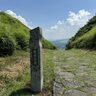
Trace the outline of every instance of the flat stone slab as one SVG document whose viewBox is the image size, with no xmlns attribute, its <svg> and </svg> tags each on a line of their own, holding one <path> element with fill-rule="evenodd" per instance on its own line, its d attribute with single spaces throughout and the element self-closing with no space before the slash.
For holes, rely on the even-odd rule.
<svg viewBox="0 0 96 96">
<path fill-rule="evenodd" d="M 86 96 L 88 95 L 84 92 L 77 90 L 71 89 L 73 90 L 69 90 L 65 92 L 64 96 Z"/>
<path fill-rule="evenodd" d="M 63 79 L 68 80 L 68 81 L 73 80 L 74 76 L 75 75 L 70 72 L 60 72 L 57 74 L 61 77 L 62 81 Z"/>
<path fill-rule="evenodd" d="M 82 90 L 85 91 L 87 93 L 93 95 L 91 96 L 95 96 L 93 94 L 95 94 L 95 95 L 96 96 L 96 92 L 96 88 L 92 87 L 87 87 Z"/>
<path fill-rule="evenodd" d="M 69 88 L 76 88 L 85 86 L 83 82 L 79 82 L 75 80 L 71 81 L 65 81 L 67 80 L 63 81 L 63 85 Z"/>
</svg>

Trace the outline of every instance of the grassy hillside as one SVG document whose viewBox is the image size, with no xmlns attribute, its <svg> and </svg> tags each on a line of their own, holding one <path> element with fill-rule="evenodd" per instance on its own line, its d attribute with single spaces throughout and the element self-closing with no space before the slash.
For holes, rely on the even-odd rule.
<svg viewBox="0 0 96 96">
<path fill-rule="evenodd" d="M 56 45 L 51 42 L 45 39 L 42 39 L 42 42 L 43 48 L 49 49 L 53 49 L 53 50 L 58 48 L 55 46 Z"/>
<path fill-rule="evenodd" d="M 67 45 L 67 49 L 74 48 L 79 48 L 92 49 L 96 49 L 96 16 L 93 17 L 93 18 L 89 20 L 89 21 L 84 27 L 80 28 L 80 29 L 76 34 L 75 36 L 70 39 L 68 44 Z"/>
<path fill-rule="evenodd" d="M 29 33 L 30 29 L 20 22 L 20 21 L 4 12 L 0 12 L 0 53 L 3 53 L 1 54 L 0 55 L 9 55 L 13 54 L 14 50 L 16 49 L 23 50 L 27 50 L 27 49 L 29 45 L 28 46 L 29 40 L 29 36 L 30 38 Z M 46 48 L 51 49 L 55 49 L 56 47 L 51 43 L 47 40 L 43 39 L 42 41 L 43 43 L 43 47 Z"/>
<path fill-rule="evenodd" d="M 15 18 L 14 18 L 11 16 L 3 12 L 0 12 L 0 33 L 1 31 L 4 32 L 4 31 L 13 33 L 16 32 L 21 32 L 21 31 L 26 33 L 27 34 L 28 34 L 29 28 L 27 27 L 18 20 Z"/>
</svg>

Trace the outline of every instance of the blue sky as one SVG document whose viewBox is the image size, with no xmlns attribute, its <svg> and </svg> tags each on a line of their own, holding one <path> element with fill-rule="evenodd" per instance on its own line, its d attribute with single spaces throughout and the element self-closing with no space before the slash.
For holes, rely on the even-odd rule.
<svg viewBox="0 0 96 96">
<path fill-rule="evenodd" d="M 9 10 L 15 13 L 15 14 L 20 16 L 25 19 L 28 24 L 28 26 L 31 26 L 33 28 L 37 26 L 41 26 L 43 30 L 43 33 L 46 38 L 50 40 L 54 40 L 58 39 L 69 38 L 73 36 L 77 31 L 77 30 L 85 24 L 88 20 L 89 19 L 96 13 L 96 0 L 0 0 L 0 10 L 5 10 L 3 11 Z M 76 20 L 73 18 L 77 18 Z M 73 23 L 75 24 L 72 24 Z"/>
</svg>

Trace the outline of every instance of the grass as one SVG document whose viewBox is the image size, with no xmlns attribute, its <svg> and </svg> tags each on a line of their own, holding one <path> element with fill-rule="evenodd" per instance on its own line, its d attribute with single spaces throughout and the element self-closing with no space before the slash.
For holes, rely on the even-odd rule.
<svg viewBox="0 0 96 96">
<path fill-rule="evenodd" d="M 72 46 L 74 46 L 74 45 L 78 48 L 87 48 L 91 49 L 96 47 L 95 41 L 96 37 L 96 27 L 93 28 L 93 29 L 86 33 L 82 36 L 77 39 L 78 40 L 73 41 L 72 45 L 73 44 Z"/>
<path fill-rule="evenodd" d="M 85 89 L 84 88 L 88 87 L 96 87 L 96 51 L 83 50 L 77 49 L 73 49 L 71 50 L 66 50 L 68 51 L 62 50 L 43 50 L 43 57 L 44 81 L 43 91 L 40 93 L 36 94 L 36 96 L 52 96 L 52 91 L 53 83 L 54 77 L 55 79 L 54 69 L 56 66 L 56 65 L 60 67 L 62 72 L 70 72 L 75 75 L 74 80 L 75 80 L 79 82 L 80 84 L 83 83 L 84 83 L 84 87 L 83 89 L 82 87 L 76 88 L 79 90 L 85 91 Z M 0 96 L 32 96 L 32 94 L 29 89 L 30 87 L 30 67 L 29 52 L 19 51 L 17 51 L 13 56 L 5 57 L 7 58 L 2 57 L 2 59 L 0 56 Z M 55 62 L 58 62 L 58 64 L 56 63 L 55 67 L 54 65 L 54 57 L 56 60 Z M 66 90 L 71 89 L 67 86 L 65 86 Z M 71 88 L 72 90 L 72 87 Z"/>
<path fill-rule="evenodd" d="M 75 34 L 76 35 L 72 37 L 66 47 L 67 47 L 67 49 L 73 48 L 77 48 L 90 49 L 96 49 L 96 42 L 95 44 L 96 38 L 96 16 L 95 16 L 89 20 L 88 23 L 78 30 L 79 31 Z"/>
<path fill-rule="evenodd" d="M 66 69 L 62 71 L 69 70 L 69 69 L 71 70 L 69 71 L 74 70 L 76 69 L 76 71 L 78 67 L 82 65 L 83 66 L 88 66 L 86 67 L 95 69 L 96 65 L 96 51 L 85 50 L 77 49 L 74 49 L 70 50 L 66 50 L 68 51 L 62 50 L 56 51 L 55 54 L 57 58 L 58 61 L 61 61 L 60 65 L 61 64 L 63 67 L 63 64 L 67 66 L 64 66 L 65 68 Z M 66 67 L 69 66 L 68 68 Z M 69 68 L 70 67 L 72 68 Z"/>
<path fill-rule="evenodd" d="M 31 96 L 32 94 L 29 89 L 30 87 L 30 67 L 29 52 L 19 51 L 18 51 L 12 56 L 7 57 L 3 58 L 5 57 L 1 58 L 0 56 L 0 96 Z M 35 95 L 37 96 L 41 96 L 45 94 L 48 95 L 48 94 L 52 94 L 52 87 L 54 76 L 54 64 L 53 59 L 54 51 L 50 50 L 43 50 L 43 58 L 44 80 L 44 85 L 43 92 L 39 94 Z"/>
</svg>

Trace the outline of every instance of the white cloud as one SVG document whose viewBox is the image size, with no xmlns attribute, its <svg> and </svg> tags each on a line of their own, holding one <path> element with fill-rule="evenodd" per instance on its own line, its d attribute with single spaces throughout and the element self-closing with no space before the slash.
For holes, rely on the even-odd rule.
<svg viewBox="0 0 96 96">
<path fill-rule="evenodd" d="M 22 22 L 22 23 L 30 28 L 30 25 L 29 27 L 28 23 L 25 18 L 24 18 L 20 15 L 18 15 L 14 12 L 10 10 L 8 10 L 4 12 L 12 16 Z"/>
<path fill-rule="evenodd" d="M 77 14 L 71 11 L 69 12 L 69 16 L 67 20 L 71 25 L 77 25 L 78 24 L 80 26 L 84 25 L 88 20 L 90 17 L 91 13 L 87 11 L 86 12 L 83 8 L 83 10 L 80 10 Z"/>
<path fill-rule="evenodd" d="M 49 28 L 45 29 L 43 35 L 44 33 L 44 37 L 48 38 L 46 39 L 54 40 L 58 39 L 69 38 L 76 34 L 76 33 L 80 27 L 84 26 L 88 21 L 91 17 L 92 17 L 90 12 L 84 10 L 84 9 L 79 11 L 77 12 L 79 13 L 77 13 L 70 11 L 67 19 L 62 21 L 60 20 L 53 26 L 52 26 Z"/>
</svg>

